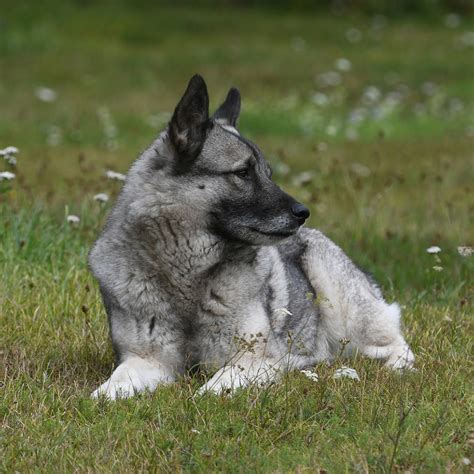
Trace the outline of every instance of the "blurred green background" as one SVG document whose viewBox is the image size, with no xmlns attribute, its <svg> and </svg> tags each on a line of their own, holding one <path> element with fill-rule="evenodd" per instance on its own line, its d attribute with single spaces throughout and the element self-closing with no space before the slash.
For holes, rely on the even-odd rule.
<svg viewBox="0 0 474 474">
<path fill-rule="evenodd" d="M 452 140 L 457 151 L 448 161 L 465 159 L 473 134 L 473 75 L 474 29 L 468 1 L 377 2 L 373 1 L 335 2 L 275 2 L 278 8 L 256 7 L 257 2 L 198 2 L 180 3 L 143 1 L 139 2 L 48 1 L 36 2 L 2 2 L 0 22 L 0 146 L 14 145 L 21 149 L 21 174 L 31 195 L 64 200 L 63 187 L 67 185 L 67 198 L 83 196 L 84 185 L 91 185 L 105 168 L 113 166 L 123 171 L 166 122 L 192 74 L 199 71 L 208 83 L 212 103 L 215 107 L 232 84 L 240 88 L 243 98 L 241 130 L 260 144 L 277 166 L 280 161 L 298 169 L 319 167 L 317 154 L 336 149 L 363 150 L 369 155 L 380 140 L 391 143 L 402 154 L 398 144 L 408 142 L 436 146 Z M 415 149 L 403 162 L 410 167 L 417 159 Z M 401 157 L 389 164 L 399 168 Z"/>
</svg>

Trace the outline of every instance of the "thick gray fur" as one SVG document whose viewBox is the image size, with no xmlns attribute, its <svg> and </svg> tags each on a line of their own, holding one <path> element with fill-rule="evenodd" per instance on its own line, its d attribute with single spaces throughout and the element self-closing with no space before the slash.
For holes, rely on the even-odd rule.
<svg viewBox="0 0 474 474">
<path fill-rule="evenodd" d="M 286 370 L 311 366 L 322 361 L 329 361 L 340 353 L 342 340 L 347 354 L 356 350 L 373 358 L 383 358 L 389 366 L 396 368 L 412 367 L 414 358 L 400 331 L 400 310 L 396 304 L 386 304 L 378 288 L 349 259 L 339 248 L 319 231 L 300 227 L 309 212 L 271 181 L 271 171 L 257 146 L 242 137 L 235 127 L 240 108 L 240 93 L 233 88 L 213 117 L 209 117 L 207 88 L 201 76 L 194 76 L 178 106 L 169 125 L 142 154 L 131 167 L 124 186 L 101 235 L 90 252 L 90 268 L 99 283 L 108 317 L 117 366 L 111 377 L 94 392 L 92 396 L 123 397 L 173 381 L 188 369 L 199 364 L 217 372 L 200 390 L 219 392 L 253 383 L 267 383 Z"/>
</svg>

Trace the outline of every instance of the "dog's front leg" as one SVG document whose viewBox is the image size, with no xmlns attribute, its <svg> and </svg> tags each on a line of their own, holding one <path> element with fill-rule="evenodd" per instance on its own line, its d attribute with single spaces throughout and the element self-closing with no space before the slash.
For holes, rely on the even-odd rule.
<svg viewBox="0 0 474 474">
<path fill-rule="evenodd" d="M 92 398 L 98 398 L 102 396 L 108 399 L 113 400 L 120 398 L 127 398 L 133 396 L 137 393 L 147 390 L 152 391 L 160 384 L 169 383 L 175 380 L 173 372 L 167 367 L 152 359 L 146 359 L 141 357 L 133 356 L 124 360 L 114 371 L 109 379 L 95 390 L 91 395 Z"/>
<path fill-rule="evenodd" d="M 203 394 L 208 392 L 216 394 L 231 393 L 237 389 L 251 384 L 264 385 L 269 384 L 277 378 L 281 370 L 280 364 L 264 357 L 260 357 L 253 354 L 239 353 L 229 362 L 223 367 L 205 384 L 199 389 L 198 393 Z"/>
<path fill-rule="evenodd" d="M 112 293 L 101 287 L 102 296 L 109 318 L 111 335 L 116 357 L 119 363 L 108 380 L 97 388 L 91 395 L 94 398 L 103 397 L 113 400 L 117 398 L 126 398 L 146 390 L 153 391 L 158 385 L 172 382 L 183 370 L 182 351 L 183 339 L 180 329 L 179 321 L 173 315 L 171 311 L 160 310 L 159 298 L 151 299 L 154 294 L 148 295 L 144 291 L 140 294 L 141 298 L 135 298 L 130 305 L 120 304 L 118 298 Z M 154 309 L 151 305 L 155 302 Z"/>
</svg>

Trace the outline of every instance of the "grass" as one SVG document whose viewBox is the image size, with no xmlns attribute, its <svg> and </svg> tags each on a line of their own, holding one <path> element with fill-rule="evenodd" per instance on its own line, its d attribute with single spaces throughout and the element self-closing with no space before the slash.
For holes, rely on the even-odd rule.
<svg viewBox="0 0 474 474">
<path fill-rule="evenodd" d="M 248 9 L 197 9 L 116 2 L 113 8 L 106 3 L 48 2 L 11 3 L 0 15 L 0 148 L 12 144 L 20 147 L 15 181 L 0 184 L 0 353 L 0 468 L 1 472 L 67 471 L 382 472 L 470 472 L 463 459 L 472 456 L 474 421 L 472 415 L 472 258 L 460 256 L 456 247 L 473 244 L 472 139 L 474 93 L 472 87 L 472 48 L 463 39 L 473 27 L 472 19 L 461 18 L 459 28 L 447 29 L 442 18 L 399 18 L 375 28 L 373 18 Z M 229 85 L 237 84 L 243 93 L 242 131 L 259 144 L 274 167 L 276 181 L 312 209 L 311 223 L 339 243 L 358 264 L 375 275 L 389 300 L 399 300 L 404 310 L 405 333 L 417 357 L 418 371 L 402 377 L 387 371 L 376 362 L 361 358 L 315 367 L 321 379 L 316 383 L 294 372 L 273 387 L 245 389 L 233 397 L 193 397 L 203 378 L 202 374 L 137 398 L 111 403 L 90 400 L 87 395 L 109 376 L 113 364 L 105 314 L 98 290 L 86 266 L 86 253 L 100 229 L 110 205 L 93 201 L 94 193 L 117 194 L 121 184 L 105 180 L 104 170 L 124 171 L 166 121 L 190 76 L 198 70 L 208 81 L 213 107 L 223 98 Z M 323 88 L 320 77 L 341 57 L 350 59 L 352 68 L 341 74 L 341 83 Z M 358 371 L 361 381 L 331 378 L 335 368 L 347 363 Z M 58 99 L 50 103 L 39 101 L 34 92 L 42 85 L 56 90 Z M 353 27 L 363 33 L 359 43 L 350 43 L 345 35 Z M 374 102 L 363 95 L 373 85 L 381 94 Z M 82 222 L 72 226 L 64 220 L 67 214 L 79 214 Z M 315 92 L 326 95 L 327 105 L 313 103 Z M 425 252 L 433 244 L 443 249 L 436 257 Z M 356 109 L 364 109 L 361 120 L 351 121 Z M 399 92 L 395 104 L 386 101 L 392 92 Z M 426 83 L 437 85 L 431 93 Z"/>
</svg>

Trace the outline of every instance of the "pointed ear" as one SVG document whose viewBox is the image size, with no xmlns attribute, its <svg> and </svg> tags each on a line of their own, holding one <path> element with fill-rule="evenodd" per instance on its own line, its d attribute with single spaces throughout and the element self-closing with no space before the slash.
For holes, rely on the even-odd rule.
<svg viewBox="0 0 474 474">
<path fill-rule="evenodd" d="M 176 108 L 169 124 L 169 135 L 171 141 L 179 155 L 189 159 L 193 159 L 198 155 L 201 150 L 205 140 L 207 127 L 209 126 L 209 99 L 206 85 L 204 79 L 197 74 L 192 77 L 184 94 Z"/>
<path fill-rule="evenodd" d="M 235 128 L 240 112 L 241 102 L 241 98 L 239 90 L 235 88 L 231 88 L 228 93 L 226 98 L 222 105 L 220 106 L 214 114 L 213 117 L 217 122 L 223 125 L 229 125 Z"/>
</svg>

